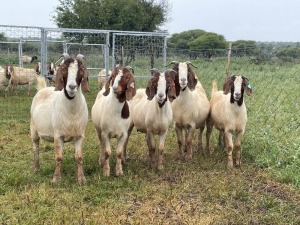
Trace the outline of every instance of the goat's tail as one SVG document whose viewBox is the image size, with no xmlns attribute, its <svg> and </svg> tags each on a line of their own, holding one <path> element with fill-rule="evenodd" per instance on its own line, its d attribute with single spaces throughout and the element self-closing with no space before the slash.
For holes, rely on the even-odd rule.
<svg viewBox="0 0 300 225">
<path fill-rule="evenodd" d="M 42 89 L 47 87 L 46 81 L 44 76 L 37 76 L 37 89 L 38 91 Z"/>
<path fill-rule="evenodd" d="M 214 80 L 212 83 L 212 94 L 216 93 L 218 91 L 217 82 Z"/>
</svg>

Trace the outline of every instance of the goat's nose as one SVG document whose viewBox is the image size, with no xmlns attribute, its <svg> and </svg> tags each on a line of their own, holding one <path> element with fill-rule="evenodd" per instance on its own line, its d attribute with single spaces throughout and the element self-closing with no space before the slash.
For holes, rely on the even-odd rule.
<svg viewBox="0 0 300 225">
<path fill-rule="evenodd" d="M 239 93 L 235 93 L 235 97 L 238 98 L 242 97 L 241 96 L 241 94 Z"/>
<path fill-rule="evenodd" d="M 186 81 L 186 78 L 181 78 L 181 81 L 184 82 Z"/>
<path fill-rule="evenodd" d="M 161 98 L 165 95 L 163 93 L 159 93 L 158 96 L 160 98 Z"/>
<path fill-rule="evenodd" d="M 76 85 L 74 85 L 70 84 L 69 87 L 71 90 L 75 89 L 76 87 Z"/>
</svg>

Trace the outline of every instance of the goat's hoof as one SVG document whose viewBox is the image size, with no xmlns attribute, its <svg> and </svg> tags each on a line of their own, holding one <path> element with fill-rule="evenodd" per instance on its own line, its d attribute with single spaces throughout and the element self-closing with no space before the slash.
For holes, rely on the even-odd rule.
<svg viewBox="0 0 300 225">
<path fill-rule="evenodd" d="M 227 168 L 231 169 L 232 167 L 233 169 L 233 163 L 228 163 L 227 166 Z"/>
<path fill-rule="evenodd" d="M 186 158 L 188 160 L 192 160 L 192 155 L 190 154 L 191 155 L 187 155 Z"/>
<path fill-rule="evenodd" d="M 164 169 L 164 166 L 162 165 L 158 165 L 157 170 L 161 171 L 162 170 Z"/>
<path fill-rule="evenodd" d="M 82 185 L 86 183 L 86 179 L 85 176 L 80 176 L 82 177 L 78 177 L 77 182 L 78 180 L 78 184 Z"/>
<path fill-rule="evenodd" d="M 103 172 L 105 173 L 103 174 L 105 177 L 109 177 L 110 176 L 110 172 L 111 171 L 107 170 Z"/>
<path fill-rule="evenodd" d="M 56 184 L 60 181 L 60 177 L 58 176 L 54 176 L 52 180 L 51 179 L 51 184 Z"/>
<path fill-rule="evenodd" d="M 123 175 L 123 171 L 116 171 L 116 176 L 122 176 Z"/>
</svg>

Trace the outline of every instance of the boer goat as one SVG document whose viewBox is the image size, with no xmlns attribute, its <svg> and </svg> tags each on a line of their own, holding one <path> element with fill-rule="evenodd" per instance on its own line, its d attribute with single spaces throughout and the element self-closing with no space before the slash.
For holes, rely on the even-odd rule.
<svg viewBox="0 0 300 225">
<path fill-rule="evenodd" d="M 111 151 L 110 138 L 117 138 L 117 147 L 116 152 L 117 160 L 115 173 L 118 176 L 123 174 L 122 163 L 124 144 L 128 135 L 128 130 L 131 120 L 128 103 L 127 101 L 132 99 L 136 93 L 135 80 L 130 68 L 126 67 L 116 67 L 106 83 L 104 88 L 99 92 L 91 111 L 92 121 L 97 133 L 99 141 L 100 152 L 99 161 L 100 166 L 103 166 L 104 170 L 104 176 L 109 176 L 110 172 L 109 157 L 110 159 Z"/>
<path fill-rule="evenodd" d="M 243 76 L 239 76 L 233 75 L 227 79 L 223 86 L 223 91 L 218 91 L 216 82 L 213 82 L 213 86 L 212 95 L 210 102 L 210 113 L 207 122 L 206 147 L 207 151 L 211 150 L 210 149 L 209 142 L 213 126 L 215 126 L 220 132 L 224 132 L 225 141 L 227 152 L 228 161 L 227 165 L 229 168 L 233 167 L 233 161 L 232 156 L 233 146 L 232 135 L 235 134 L 236 135 L 235 139 L 236 159 L 236 167 L 241 165 L 240 153 L 241 149 L 241 141 L 244 134 L 247 121 L 247 111 L 246 106 L 244 102 L 244 89 L 247 95 L 252 95 L 252 90 L 247 78 Z"/>
<path fill-rule="evenodd" d="M 175 84 L 174 81 L 176 72 L 172 70 L 168 70 L 164 73 L 160 73 L 157 69 L 151 69 L 152 76 L 147 85 L 147 89 L 138 89 L 135 97 L 129 103 L 130 113 L 131 111 L 132 122 L 129 131 L 129 135 L 135 126 L 138 132 L 146 133 L 146 138 L 150 160 L 151 166 L 155 167 L 159 170 L 163 169 L 163 154 L 165 138 L 170 124 L 173 118 L 173 114 L 171 106 L 171 102 L 176 98 Z M 156 166 L 154 157 L 155 153 L 155 146 L 154 135 L 159 135 L 158 156 L 157 164 Z"/>
<path fill-rule="evenodd" d="M 65 142 L 73 141 L 75 149 L 75 157 L 77 164 L 77 180 L 80 185 L 86 181 L 83 170 L 82 144 L 88 119 L 88 110 L 86 101 L 82 91 L 89 91 L 88 78 L 88 73 L 82 62 L 83 55 L 79 55 L 74 59 L 70 58 L 66 59 L 62 65 L 58 68 L 55 87 L 46 87 L 45 77 L 39 76 L 38 79 L 38 93 L 34 96 L 31 107 L 31 119 L 30 128 L 34 151 L 35 170 L 40 170 L 39 155 L 39 145 L 40 139 L 51 142 L 54 142 L 55 154 L 55 159 L 56 165 L 52 183 L 57 183 L 61 177 L 61 166 L 63 159 L 63 147 Z"/>
<path fill-rule="evenodd" d="M 14 67 L 14 66 L 10 64 L 5 66 L 5 74 L 7 79 L 9 80 L 8 85 L 5 91 L 6 91 L 6 96 L 9 91 L 10 88 L 12 87 L 16 95 L 17 95 L 17 86 L 20 85 L 28 85 L 27 93 L 28 97 L 30 94 L 31 86 L 36 82 L 37 78 L 36 70 L 35 69 L 31 69 L 20 67 Z"/>
<path fill-rule="evenodd" d="M 174 64 L 173 70 L 177 72 L 175 78 L 175 85 L 177 98 L 172 102 L 173 115 L 173 119 L 175 124 L 175 129 L 177 137 L 178 145 L 178 155 L 180 159 L 184 158 L 184 153 L 187 152 L 186 158 L 191 160 L 193 151 L 192 148 L 192 143 L 194 136 L 195 130 L 199 128 L 198 145 L 198 151 L 203 151 L 202 142 L 202 137 L 203 131 L 205 127 L 205 122 L 207 118 L 209 111 L 210 105 L 206 93 L 193 70 L 190 67 L 194 65 L 190 62 L 179 62 L 173 61 L 169 64 Z"/>
</svg>

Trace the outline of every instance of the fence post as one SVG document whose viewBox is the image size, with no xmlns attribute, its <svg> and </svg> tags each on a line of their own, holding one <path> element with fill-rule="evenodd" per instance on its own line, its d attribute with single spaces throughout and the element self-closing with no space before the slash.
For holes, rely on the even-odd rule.
<svg viewBox="0 0 300 225">
<path fill-rule="evenodd" d="M 226 73 L 226 77 L 225 81 L 228 79 L 229 75 L 230 62 L 231 50 L 232 43 L 230 42 L 229 42 L 227 54 L 227 58 Z"/>
</svg>

